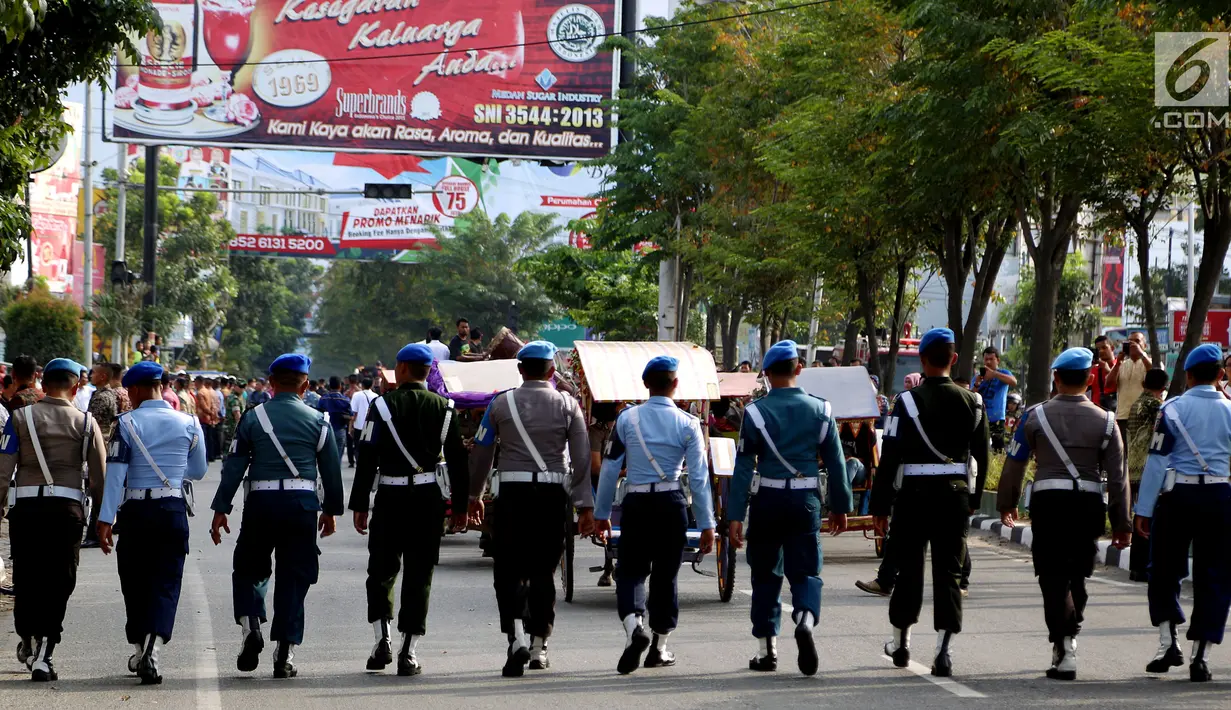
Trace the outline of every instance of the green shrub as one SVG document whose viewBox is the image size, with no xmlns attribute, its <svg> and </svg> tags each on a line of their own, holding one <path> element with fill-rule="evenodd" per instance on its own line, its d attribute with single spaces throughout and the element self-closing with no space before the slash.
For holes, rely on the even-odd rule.
<svg viewBox="0 0 1231 710">
<path fill-rule="evenodd" d="M 81 339 L 82 311 L 75 303 L 52 296 L 45 287 L 36 286 L 33 290 L 9 304 L 3 311 L 4 325 L 6 336 L 6 358 L 10 360 L 21 355 L 31 355 L 40 365 L 57 357 L 68 357 L 79 361 L 82 353 Z"/>
</svg>

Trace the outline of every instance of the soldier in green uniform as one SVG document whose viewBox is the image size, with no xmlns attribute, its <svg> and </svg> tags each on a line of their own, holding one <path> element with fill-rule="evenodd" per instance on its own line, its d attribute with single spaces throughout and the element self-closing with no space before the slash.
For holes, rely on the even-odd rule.
<svg viewBox="0 0 1231 710">
<path fill-rule="evenodd" d="M 467 453 L 461 439 L 452 401 L 427 390 L 425 383 L 435 356 L 426 344 L 410 344 L 399 350 L 395 372 L 398 387 L 374 401 L 358 443 L 358 464 L 349 502 L 356 531 L 365 536 L 369 528 L 369 495 L 376 483 L 375 514 L 371 520 L 366 590 L 369 623 L 373 624 L 377 642 L 367 663 L 367 670 L 382 670 L 393 660 L 389 634 L 394 610 L 394 587 L 402 560 L 406 565 L 397 627 L 402 635 L 397 661 L 398 676 L 418 675 L 422 670 L 416 655 L 416 643 L 425 633 L 433 571 L 438 561 L 446 495 L 451 498 L 455 526 L 465 526 L 469 499 Z M 437 464 L 443 455 L 448 471 L 438 473 Z"/>
<path fill-rule="evenodd" d="M 242 650 L 237 660 L 238 671 L 255 671 L 264 642 L 260 627 L 266 620 L 265 594 L 274 571 L 270 555 L 276 555 L 274 614 L 270 635 L 275 644 L 274 678 L 294 678 L 293 647 L 303 642 L 304 604 L 309 587 L 317 581 L 319 569 L 316 534 L 326 537 L 335 532 L 335 516 L 344 513 L 340 458 L 332 430 L 324 415 L 301 402 L 308 385 L 309 357 L 289 353 L 274 360 L 269 369 L 273 399 L 253 407 L 240 420 L 212 507 L 215 512 L 211 532 L 215 545 L 221 542 L 221 531 L 230 532 L 227 517 L 240 484 L 245 482 L 246 494 L 243 521 L 235 550 L 232 580 L 235 617 L 243 632 Z M 323 510 L 317 495 L 317 483 L 323 484 L 324 500 Z"/>
<path fill-rule="evenodd" d="M 931 545 L 934 598 L 934 626 L 939 635 L 931 672 L 940 678 L 952 675 L 950 645 L 953 635 L 961 632 L 961 579 L 971 512 L 978 508 L 988 465 L 989 431 L 980 396 L 953 383 L 948 374 L 957 360 L 953 333 L 947 328 L 928 330 L 918 346 L 925 378 L 922 384 L 900 395 L 884 428 L 880 473 L 875 479 L 870 507 L 878 535 L 885 535 L 892 509 L 894 553 L 901 571 L 888 608 L 894 637 L 884 649 L 898 668 L 908 666 L 910 627 L 918 621 L 922 603 L 925 553 Z M 977 481 L 972 475 L 971 462 L 977 465 Z"/>
<path fill-rule="evenodd" d="M 225 438 L 224 447 L 228 449 L 234 440 L 237 427 L 244 410 L 244 405 L 240 387 L 234 380 L 228 384 L 228 393 L 225 399 L 225 406 L 223 414 L 224 420 L 224 432 Z"/>
</svg>

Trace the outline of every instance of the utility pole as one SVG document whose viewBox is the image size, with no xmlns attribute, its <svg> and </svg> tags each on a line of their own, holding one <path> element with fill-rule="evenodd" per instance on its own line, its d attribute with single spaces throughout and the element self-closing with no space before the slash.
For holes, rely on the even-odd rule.
<svg viewBox="0 0 1231 710">
<path fill-rule="evenodd" d="M 1194 297 L 1195 275 L 1195 202 L 1190 202 L 1187 211 L 1187 229 L 1188 233 L 1187 250 L 1187 272 L 1188 276 L 1187 293 L 1187 306 L 1190 317 L 1193 309 Z"/>
<path fill-rule="evenodd" d="M 81 362 L 87 367 L 93 366 L 92 294 L 93 288 L 93 236 L 94 222 L 92 140 L 92 83 L 87 82 L 85 89 L 83 139 L 83 166 L 84 218 L 83 251 L 83 275 L 81 288 L 82 302 L 84 313 L 82 328 L 83 346 L 85 359 Z"/>
<path fill-rule="evenodd" d="M 145 155 L 142 280 L 148 286 L 143 299 L 143 305 L 147 310 L 145 316 L 145 329 L 150 332 L 153 328 L 148 309 L 156 305 L 156 269 L 158 188 L 159 146 L 152 145 L 146 146 Z"/>
<path fill-rule="evenodd" d="M 126 177 L 127 153 L 126 146 L 121 145 L 117 153 L 117 170 L 116 227 L 115 248 L 111 270 L 112 291 L 127 283 L 126 246 Z M 122 343 L 127 334 L 115 333 L 112 343 L 112 362 L 124 363 L 126 351 Z"/>
</svg>

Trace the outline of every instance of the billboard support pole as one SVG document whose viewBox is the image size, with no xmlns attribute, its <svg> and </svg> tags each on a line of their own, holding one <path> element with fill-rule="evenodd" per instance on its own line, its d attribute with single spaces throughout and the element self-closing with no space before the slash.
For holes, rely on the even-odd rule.
<svg viewBox="0 0 1231 710">
<path fill-rule="evenodd" d="M 126 282 L 127 267 L 126 262 L 126 190 L 124 186 L 126 179 L 127 151 L 123 145 L 117 152 L 116 229 L 115 244 L 111 269 L 111 280 L 114 291 Z M 122 356 L 124 352 L 122 344 L 127 334 L 115 333 L 112 342 L 111 361 L 123 363 Z"/>
<path fill-rule="evenodd" d="M 84 218 L 83 245 L 83 282 L 81 286 L 82 304 L 84 313 L 82 328 L 84 363 L 86 367 L 93 367 L 93 325 L 92 321 L 93 261 L 93 238 L 94 222 L 92 140 L 91 130 L 92 124 L 92 82 L 87 82 L 85 88 L 83 137 L 83 178 Z"/>
<path fill-rule="evenodd" d="M 148 309 L 156 304 L 156 286 L 155 282 L 156 270 L 157 226 L 157 211 L 159 146 L 151 145 L 145 148 L 144 198 L 142 279 L 148 288 L 143 298 L 143 305 L 146 309 L 146 330 L 153 330 Z"/>
</svg>

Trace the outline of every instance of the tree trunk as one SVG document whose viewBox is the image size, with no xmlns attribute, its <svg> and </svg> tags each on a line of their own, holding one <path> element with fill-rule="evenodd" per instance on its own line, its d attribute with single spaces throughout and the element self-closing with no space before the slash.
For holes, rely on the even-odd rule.
<svg viewBox="0 0 1231 710">
<path fill-rule="evenodd" d="M 844 353 L 840 363 L 843 365 L 850 365 L 852 360 L 856 357 L 858 345 L 858 336 L 859 332 L 857 316 L 854 312 L 848 313 L 848 319 L 844 336 Z"/>
<path fill-rule="evenodd" d="M 1038 230 L 1038 242 L 1034 241 L 1030 218 L 1024 206 L 1018 206 L 1018 221 L 1035 266 L 1035 290 L 1026 377 L 1026 404 L 1031 405 L 1046 400 L 1050 393 L 1050 365 L 1052 360 L 1057 300 L 1069 244 L 1075 229 L 1076 220 L 1081 204 L 1080 197 L 1072 193 L 1054 194 L 1051 178 L 1046 176 L 1042 194 L 1035 197 L 1042 218 Z"/>
<path fill-rule="evenodd" d="M 976 272 L 970 309 L 959 337 L 959 359 L 957 367 L 957 376 L 973 382 L 975 352 L 979 330 L 995 288 L 996 279 L 1012 240 L 1015 236 L 1013 229 L 1014 218 L 1010 215 L 989 222 L 985 249 L 982 259 Z"/>
<path fill-rule="evenodd" d="M 897 262 L 897 279 L 894 304 L 888 334 L 889 339 L 888 350 L 888 357 L 884 374 L 881 381 L 881 391 L 887 395 L 893 392 L 896 378 L 896 361 L 900 348 L 900 340 L 904 315 L 906 286 L 910 271 L 909 264 L 905 260 Z"/>
<path fill-rule="evenodd" d="M 1143 301 L 1142 309 L 1150 345 L 1151 358 L 1160 368 L 1165 365 L 1157 333 L 1159 314 L 1155 313 L 1155 308 L 1152 279 L 1149 266 L 1149 252 L 1150 242 L 1149 223 L 1132 223 L 1136 239 L 1137 258 L 1140 275 L 1141 292 Z"/>
<path fill-rule="evenodd" d="M 693 279 L 693 270 L 682 266 L 681 284 L 677 312 L 677 324 L 676 339 L 681 342 L 688 341 L 688 328 L 692 303 L 691 294 Z"/>
<path fill-rule="evenodd" d="M 876 293 L 878 284 L 865 267 L 857 265 L 856 272 L 856 279 L 859 303 L 863 316 L 869 348 L 867 367 L 870 374 L 880 377 L 880 366 L 879 345 L 876 330 Z"/>
<path fill-rule="evenodd" d="M 770 317 L 764 303 L 761 308 L 759 328 L 759 340 L 762 358 L 770 346 L 769 321 Z"/>
<path fill-rule="evenodd" d="M 718 308 L 711 303 L 707 303 L 706 313 L 705 346 L 707 350 L 714 354 L 717 346 L 716 331 L 718 320 Z"/>
<path fill-rule="evenodd" d="M 742 309 L 733 307 L 729 310 L 727 318 L 723 320 L 724 327 L 723 336 L 723 368 L 729 371 L 736 368 L 738 353 L 738 339 L 739 327 L 742 321 L 743 313 Z"/>
<path fill-rule="evenodd" d="M 964 258 L 967 250 L 966 243 L 962 238 L 962 228 L 963 220 L 959 217 L 951 217 L 944 220 L 940 253 L 938 254 L 942 276 L 946 284 L 947 325 L 955 333 L 959 350 L 962 344 L 963 330 L 962 320 L 963 310 L 962 304 L 965 287 L 971 264 Z"/>
</svg>

